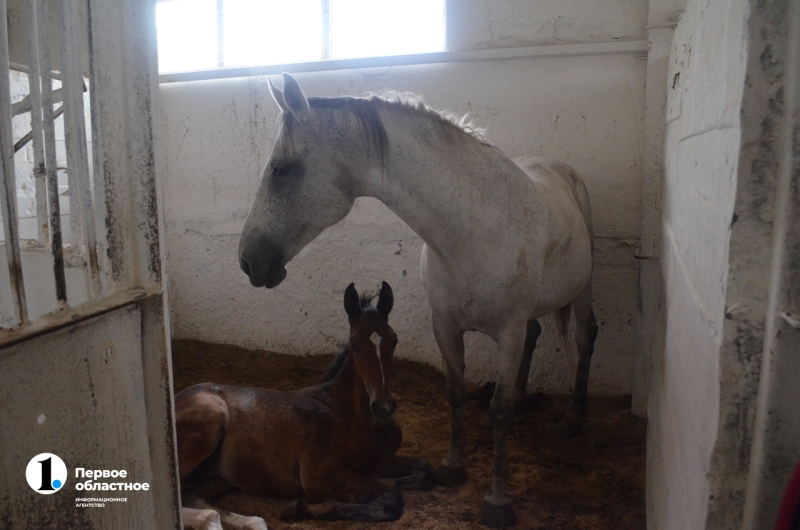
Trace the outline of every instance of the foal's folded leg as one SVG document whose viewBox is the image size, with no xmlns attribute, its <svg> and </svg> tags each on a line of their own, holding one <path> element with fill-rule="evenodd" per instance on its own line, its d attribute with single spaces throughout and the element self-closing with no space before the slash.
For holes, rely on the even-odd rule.
<svg viewBox="0 0 800 530">
<path fill-rule="evenodd" d="M 235 530 L 267 530 L 267 525 L 263 518 L 255 516 L 245 516 L 212 506 L 209 502 L 235 489 L 235 488 L 218 476 L 204 482 L 193 490 L 183 494 L 183 503 L 186 507 L 182 508 L 185 528 L 191 528 L 186 525 L 186 510 L 192 510 L 196 512 L 213 512 L 217 514 L 216 523 L 222 523 L 218 526 L 201 527 L 196 530 L 222 530 L 223 526 Z"/>
<path fill-rule="evenodd" d="M 302 500 L 293 501 L 284 511 L 281 518 L 285 520 L 297 520 L 314 519 L 332 521 L 344 520 L 378 522 L 396 521 L 402 514 L 404 502 L 400 493 L 395 490 L 388 490 L 366 503 L 349 503 L 337 501 L 326 501 L 318 503 L 307 503 Z"/>
<path fill-rule="evenodd" d="M 379 481 L 391 488 L 402 490 L 428 490 L 433 488 L 436 484 L 436 475 L 434 470 L 427 460 L 403 456 L 394 456 L 388 464 L 381 468 L 379 475 Z"/>
<path fill-rule="evenodd" d="M 214 509 L 202 509 L 182 507 L 181 512 L 184 530 L 224 530 L 219 515 Z"/>
<path fill-rule="evenodd" d="M 255 516 L 245 516 L 212 506 L 198 497 L 187 499 L 186 504 L 190 504 L 194 507 L 182 507 L 182 514 L 185 530 L 223 530 L 223 526 L 235 530 L 267 530 L 267 525 L 263 518 Z"/>
<path fill-rule="evenodd" d="M 373 479 L 351 470 L 339 467 L 323 470 L 318 467 L 301 465 L 301 479 L 304 490 L 309 501 L 299 500 L 292 503 L 284 510 L 282 518 L 292 520 L 315 519 L 332 520 L 383 521 L 394 521 L 402 515 L 404 502 L 400 493 Z"/>
</svg>

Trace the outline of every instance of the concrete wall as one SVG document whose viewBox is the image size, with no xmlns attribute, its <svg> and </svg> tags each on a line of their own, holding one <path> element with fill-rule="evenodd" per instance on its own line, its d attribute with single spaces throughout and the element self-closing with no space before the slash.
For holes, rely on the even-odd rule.
<svg viewBox="0 0 800 530">
<path fill-rule="evenodd" d="M 598 0 L 590 2 L 574 0 L 450 0 L 446 4 L 447 30 L 447 47 L 450 51 L 589 42 L 608 42 L 618 40 L 644 40 L 647 17 L 648 2 L 640 0 Z"/>
<path fill-rule="evenodd" d="M 800 3 L 793 1 L 785 11 L 779 5 L 761 5 L 754 9 L 749 24 L 751 34 L 762 36 L 754 47 L 756 52 L 767 49 L 776 50 L 769 63 L 759 61 L 757 70 L 753 68 L 748 76 L 754 86 L 745 90 L 744 101 L 759 100 L 763 102 L 782 101 L 781 106 L 769 105 L 760 112 L 748 112 L 745 119 L 775 124 L 769 132 L 762 128 L 758 145 L 763 145 L 762 156 L 773 162 L 768 168 L 769 173 L 753 176 L 764 177 L 774 172 L 775 179 L 764 179 L 765 184 L 755 198 L 759 201 L 774 196 L 772 219 L 766 218 L 773 224 L 768 306 L 765 324 L 765 338 L 761 362 L 749 468 L 742 528 L 748 530 L 773 527 L 785 486 L 800 457 L 800 390 L 797 383 L 800 378 L 800 250 L 800 97 Z M 767 137 L 773 142 L 763 142 Z"/>
<path fill-rule="evenodd" d="M 648 413 L 650 424 L 648 451 L 648 528 L 704 528 L 709 492 L 708 471 L 716 437 L 720 405 L 719 396 L 720 358 L 728 269 L 729 228 L 732 220 L 741 133 L 739 113 L 745 72 L 747 3 L 743 0 L 710 1 L 690 0 L 675 32 L 669 65 L 664 168 L 661 262 L 664 280 L 664 316 L 666 324 L 663 355 L 656 364 Z"/>
<path fill-rule="evenodd" d="M 346 320 L 341 307 L 342 289 L 353 280 L 359 289 L 375 289 L 383 279 L 392 284 L 397 298 L 392 321 L 401 339 L 397 355 L 441 365 L 430 327 L 428 305 L 419 281 L 418 264 L 421 242 L 399 219 L 373 199 L 361 198 L 345 220 L 325 233 L 289 264 L 289 278 L 274 291 L 252 289 L 236 263 L 239 233 L 269 153 L 277 113 L 263 77 L 169 84 L 161 86 L 165 181 L 164 196 L 173 331 L 175 338 L 193 338 L 298 354 L 331 352 L 346 335 Z M 499 60 L 307 73 L 296 76 L 308 95 L 358 94 L 390 87 L 420 92 L 432 106 L 471 114 L 488 130 L 490 138 L 510 156 L 534 153 L 555 157 L 572 164 L 585 178 L 592 201 L 597 240 L 595 283 L 596 314 L 601 327 L 590 379 L 592 393 L 627 393 L 631 392 L 637 291 L 637 267 L 633 255 L 639 237 L 643 145 L 645 60 L 631 55 Z M 541 9 L 548 5 L 554 20 L 563 11 L 572 13 L 573 41 L 611 40 L 615 34 L 641 39 L 645 4 L 619 1 L 614 9 L 628 13 L 626 31 L 610 30 L 606 5 L 577 10 L 578 3 L 536 3 Z M 531 389 L 569 392 L 574 376 L 554 334 L 555 323 L 548 320 L 530 382 Z M 467 335 L 467 377 L 476 383 L 494 378 L 494 345 L 482 335 Z M 480 27 L 497 28 L 493 13 L 503 4 L 533 16 L 529 2 L 491 2 L 483 20 L 464 25 L 463 47 L 481 47 Z M 516 27 L 526 44 L 537 42 L 535 25 Z M 588 31 L 597 25 L 606 27 L 610 33 Z M 451 29 L 448 41 L 456 42 Z"/>
</svg>

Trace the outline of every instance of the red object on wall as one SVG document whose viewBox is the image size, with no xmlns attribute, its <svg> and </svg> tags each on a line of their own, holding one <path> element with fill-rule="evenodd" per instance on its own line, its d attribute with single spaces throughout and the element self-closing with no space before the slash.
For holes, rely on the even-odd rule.
<svg viewBox="0 0 800 530">
<path fill-rule="evenodd" d="M 794 470 L 785 490 L 779 509 L 776 523 L 775 530 L 800 530 L 800 462 Z"/>
</svg>

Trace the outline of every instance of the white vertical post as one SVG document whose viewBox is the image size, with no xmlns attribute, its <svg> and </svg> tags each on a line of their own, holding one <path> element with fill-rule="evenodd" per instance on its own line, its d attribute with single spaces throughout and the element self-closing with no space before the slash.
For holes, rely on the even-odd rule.
<svg viewBox="0 0 800 530">
<path fill-rule="evenodd" d="M 38 0 L 37 9 L 37 29 L 39 58 L 42 81 L 43 118 L 45 151 L 45 165 L 47 176 L 47 183 L 50 223 L 51 247 L 54 263 L 54 274 L 57 298 L 61 307 L 67 305 L 67 297 L 64 267 L 60 205 L 58 188 L 56 144 L 54 125 L 52 78 L 48 32 L 49 26 L 49 15 L 48 0 Z"/>
<path fill-rule="evenodd" d="M 83 77 L 81 71 L 81 49 L 78 31 L 80 27 L 77 7 L 75 0 L 61 0 L 59 4 L 61 40 L 61 60 L 64 79 L 64 122 L 67 150 L 70 195 L 75 194 L 75 201 L 70 205 L 78 205 L 79 212 L 71 211 L 71 216 L 80 215 L 82 232 L 90 278 L 91 298 L 96 299 L 100 294 L 100 285 L 93 206 L 89 173 L 83 98 Z"/>
<path fill-rule="evenodd" d="M 21 262 L 18 227 L 14 162 L 10 86 L 6 0 L 0 0 L 0 170 L 2 182 L 0 186 L 0 204 L 3 220 L 7 258 L 17 324 L 25 324 L 28 320 L 27 308 Z"/>
<path fill-rule="evenodd" d="M 28 76 L 31 107 L 31 129 L 34 160 L 34 176 L 37 223 L 37 238 L 40 245 L 46 247 L 50 243 L 47 207 L 46 172 L 44 164 L 44 157 L 42 131 L 41 95 L 38 45 L 36 5 L 35 0 L 26 0 L 26 27 L 29 63 L 29 71 Z"/>
</svg>

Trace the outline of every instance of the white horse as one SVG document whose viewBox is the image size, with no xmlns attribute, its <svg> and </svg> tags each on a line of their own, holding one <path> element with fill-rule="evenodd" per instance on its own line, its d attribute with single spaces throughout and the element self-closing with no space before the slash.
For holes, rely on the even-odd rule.
<svg viewBox="0 0 800 530">
<path fill-rule="evenodd" d="M 571 405 L 559 428 L 566 435 L 578 431 L 586 404 L 587 381 L 597 328 L 592 311 L 591 279 L 593 238 L 589 200 L 581 178 L 566 164 L 534 158 L 510 159 L 468 124 L 427 107 L 420 98 L 409 94 L 381 97 L 306 98 L 295 79 L 284 72 L 284 91 L 269 83 L 272 95 L 282 111 L 275 144 L 241 235 L 239 251 L 240 264 L 253 286 L 276 287 L 286 276 L 285 264 L 327 227 L 343 219 L 359 196 L 375 197 L 393 211 L 423 239 L 420 273 L 431 308 L 434 333 L 445 363 L 452 424 L 450 448 L 437 473 L 441 484 L 455 485 L 467 482 L 463 456 L 466 440 L 464 425 L 465 384 L 463 335 L 467 331 L 482 331 L 497 343 L 497 381 L 490 412 L 495 441 L 491 491 L 484 499 L 481 521 L 491 527 L 515 525 L 515 517 L 507 491 L 506 433 L 517 402 L 524 398 L 532 354 L 542 329 L 536 319 L 559 309 L 564 330 L 571 306 L 575 315 L 579 360 Z"/>
</svg>

